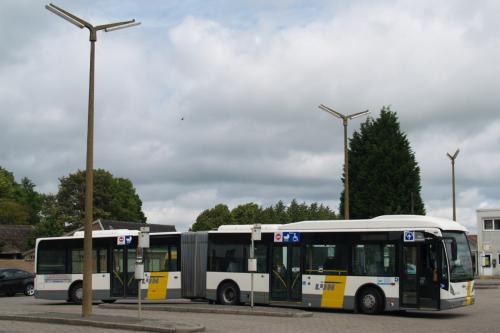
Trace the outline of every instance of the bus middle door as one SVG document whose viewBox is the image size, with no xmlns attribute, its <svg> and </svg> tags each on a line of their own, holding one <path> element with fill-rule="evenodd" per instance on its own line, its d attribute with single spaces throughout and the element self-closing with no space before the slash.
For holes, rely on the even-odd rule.
<svg viewBox="0 0 500 333">
<path fill-rule="evenodd" d="M 272 249 L 273 250 L 272 259 L 272 267 L 270 281 L 271 286 L 270 291 L 270 297 L 271 301 L 300 302 L 302 297 L 301 259 L 300 249 L 300 245 L 280 244 L 275 244 Z"/>
<path fill-rule="evenodd" d="M 113 248 L 113 254 L 112 259 L 113 271 L 111 277 L 111 297 L 132 297 L 137 296 L 138 287 L 137 282 L 134 278 L 135 265 L 136 259 L 136 249 L 124 246 L 122 246 Z"/>
</svg>

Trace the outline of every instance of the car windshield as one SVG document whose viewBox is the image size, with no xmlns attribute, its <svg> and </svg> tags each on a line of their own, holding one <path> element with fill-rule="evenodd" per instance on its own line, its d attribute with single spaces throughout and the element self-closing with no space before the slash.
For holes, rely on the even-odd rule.
<svg viewBox="0 0 500 333">
<path fill-rule="evenodd" d="M 457 282 L 473 280 L 473 269 L 470 249 L 466 235 L 462 232 L 443 232 L 443 238 L 446 245 L 446 248 L 450 271 L 450 282 Z M 456 258 L 453 258 L 453 254 L 454 242 L 456 242 Z"/>
</svg>

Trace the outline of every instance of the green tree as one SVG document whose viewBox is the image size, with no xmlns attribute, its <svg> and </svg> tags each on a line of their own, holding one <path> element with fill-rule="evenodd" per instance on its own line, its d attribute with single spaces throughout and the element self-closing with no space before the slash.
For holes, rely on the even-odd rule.
<svg viewBox="0 0 500 333">
<path fill-rule="evenodd" d="M 142 203 L 131 181 L 123 178 L 116 178 L 112 186 L 113 195 L 110 204 L 110 211 L 113 219 L 131 221 L 146 222 L 146 218 L 142 210 Z"/>
<path fill-rule="evenodd" d="M 17 200 L 26 207 L 27 212 L 29 215 L 29 224 L 37 224 L 40 220 L 40 216 L 39 216 L 41 208 L 42 208 L 43 196 L 35 190 L 35 184 L 31 180 L 26 177 L 23 177 L 18 187 L 18 191 Z"/>
<path fill-rule="evenodd" d="M 349 145 L 349 165 L 350 217 L 354 219 L 370 218 L 386 214 L 408 214 L 412 212 L 412 197 L 413 199 L 413 214 L 425 214 L 425 209 L 420 194 L 421 189 L 419 168 L 407 137 L 401 130 L 396 113 L 391 111 L 389 107 L 383 107 L 377 119 L 369 118 L 361 126 L 360 131 L 354 133 Z M 340 203 L 340 214 L 343 215 L 344 209 L 344 192 L 342 192 Z"/>
<path fill-rule="evenodd" d="M 44 195 L 42 202 L 40 216 L 40 222 L 36 224 L 31 237 L 28 242 L 28 248 L 33 248 L 35 245 L 36 238 L 45 237 L 54 237 L 62 235 L 64 232 L 64 221 L 55 195 Z"/>
<path fill-rule="evenodd" d="M 306 203 L 304 202 L 300 204 L 295 200 L 297 199 L 293 199 L 289 206 L 287 210 L 287 213 L 289 217 L 289 221 L 291 222 L 295 222 L 309 220 L 309 213 L 308 211 L 309 209 Z"/>
<path fill-rule="evenodd" d="M 232 224 L 236 224 L 240 225 L 260 223 L 258 219 L 261 213 L 262 209 L 255 203 L 251 202 L 238 206 L 231 211 L 231 220 Z"/>
<path fill-rule="evenodd" d="M 264 224 L 272 224 L 276 223 L 277 218 L 278 218 L 273 206 L 270 206 L 264 209 L 261 208 L 259 215 L 257 218 L 257 223 Z"/>
<path fill-rule="evenodd" d="M 204 210 L 197 218 L 195 223 L 191 226 L 190 231 L 210 230 L 219 227 L 220 225 L 239 224 L 284 224 L 292 222 L 307 220 L 327 220 L 336 219 L 335 213 L 327 206 L 319 205 L 313 202 L 310 207 L 305 203 L 299 204 L 294 198 L 288 208 L 280 199 L 277 204 L 264 208 L 252 202 L 236 206 L 231 212 L 226 204 L 219 204 L 213 208 Z"/>
<path fill-rule="evenodd" d="M 26 177 L 22 179 L 21 184 L 16 182 L 13 174 L 0 166 L 0 224 L 25 224 L 29 223 L 34 224 L 39 221 L 38 215 L 41 207 L 41 201 L 40 194 L 34 190 L 35 186 L 33 182 Z"/>
<path fill-rule="evenodd" d="M 213 208 L 204 210 L 197 218 L 195 222 L 190 229 L 192 231 L 196 231 L 211 230 L 220 226 L 221 225 L 231 224 L 231 213 L 227 205 L 223 204 L 218 204 Z"/>
<path fill-rule="evenodd" d="M 311 220 L 333 220 L 337 219 L 335 212 L 331 210 L 328 206 L 324 206 L 323 204 L 319 205 L 315 202 L 310 205 L 308 215 L 308 219 Z"/>
<path fill-rule="evenodd" d="M 290 223 L 291 221 L 289 214 L 288 214 L 286 205 L 281 200 L 273 206 L 275 216 L 275 220 L 273 223 L 279 224 L 283 224 Z"/>
<path fill-rule="evenodd" d="M 0 199 L 0 224 L 27 224 L 29 220 L 29 214 L 25 206 L 22 205 L 13 200 L 5 199 Z"/>
<path fill-rule="evenodd" d="M 15 199 L 17 193 L 18 185 L 15 181 L 14 174 L 1 167 L 0 168 L 0 199 Z"/>
<path fill-rule="evenodd" d="M 130 180 L 122 178 L 116 178 L 108 171 L 101 169 L 94 170 L 93 216 L 93 220 L 100 218 L 123 220 L 135 222 L 146 222 L 146 218 L 142 210 L 142 202 L 137 193 Z M 85 171 L 80 170 L 65 177 L 60 178 L 59 190 L 56 197 L 57 203 L 63 219 L 75 226 L 80 226 L 84 218 L 85 202 Z"/>
</svg>

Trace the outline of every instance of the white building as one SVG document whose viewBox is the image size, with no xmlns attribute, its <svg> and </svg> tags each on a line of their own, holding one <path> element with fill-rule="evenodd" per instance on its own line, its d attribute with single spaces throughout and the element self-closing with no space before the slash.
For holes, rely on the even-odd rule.
<svg viewBox="0 0 500 333">
<path fill-rule="evenodd" d="M 500 208 L 498 209 L 478 209 L 477 212 L 478 241 L 479 267 L 479 276 L 500 276 Z"/>
</svg>

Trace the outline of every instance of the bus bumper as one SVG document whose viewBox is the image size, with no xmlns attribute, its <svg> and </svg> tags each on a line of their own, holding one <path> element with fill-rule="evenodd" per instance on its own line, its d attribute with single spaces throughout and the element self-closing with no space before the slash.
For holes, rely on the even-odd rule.
<svg viewBox="0 0 500 333">
<path fill-rule="evenodd" d="M 441 300 L 440 305 L 440 309 L 443 310 L 472 305 L 475 303 L 475 296 L 469 296 L 471 297 L 467 297 L 459 298 L 455 299 Z"/>
</svg>

